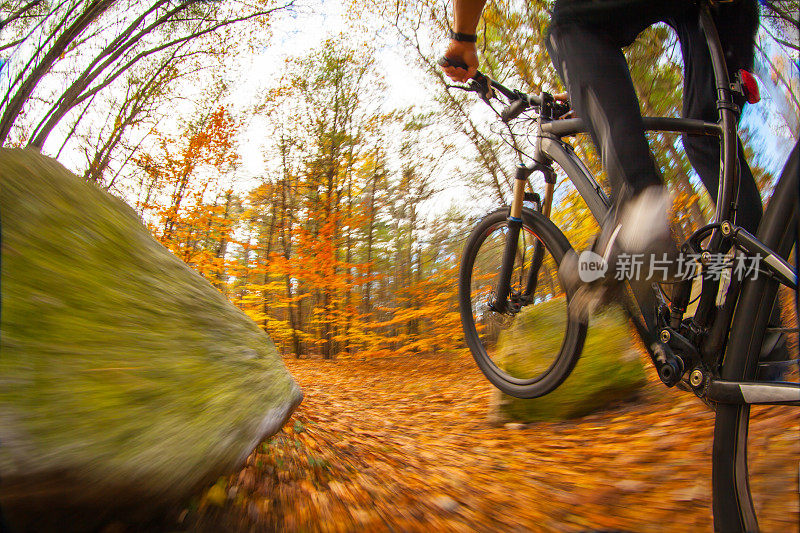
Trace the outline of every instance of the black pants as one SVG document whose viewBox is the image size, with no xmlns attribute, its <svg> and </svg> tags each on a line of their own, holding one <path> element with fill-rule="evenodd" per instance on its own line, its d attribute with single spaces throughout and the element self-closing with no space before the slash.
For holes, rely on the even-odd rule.
<svg viewBox="0 0 800 533">
<path fill-rule="evenodd" d="M 675 29 L 681 44 L 684 66 L 683 117 L 717 122 L 716 93 L 712 66 L 706 41 L 699 23 L 697 6 L 691 0 L 557 0 L 546 44 L 553 63 L 569 91 L 571 102 L 578 115 L 584 119 L 611 181 L 617 200 L 632 196 L 649 186 L 661 184 L 662 179 L 648 146 L 634 86 L 621 48 L 632 43 L 640 32 L 654 23 L 665 22 Z M 740 0 L 714 13 L 730 72 L 736 72 L 739 68 L 752 69 L 754 40 L 758 22 L 756 0 Z M 683 143 L 688 157 L 711 196 L 716 202 L 719 182 L 720 144 L 716 137 L 683 135 Z M 736 223 L 754 233 L 762 216 L 761 198 L 739 142 L 740 180 Z"/>
</svg>

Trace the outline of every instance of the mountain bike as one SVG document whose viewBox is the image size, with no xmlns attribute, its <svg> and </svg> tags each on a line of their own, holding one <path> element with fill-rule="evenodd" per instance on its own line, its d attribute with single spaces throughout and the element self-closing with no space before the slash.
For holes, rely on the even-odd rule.
<svg viewBox="0 0 800 533">
<path fill-rule="evenodd" d="M 742 92 L 741 79 L 730 79 L 715 26 L 707 6 L 701 9 L 700 20 L 709 47 L 718 91 L 719 123 L 664 117 L 644 117 L 647 131 L 717 136 L 721 144 L 720 187 L 713 220 L 690 235 L 680 246 L 681 253 L 696 259 L 694 266 L 701 271 L 710 271 L 712 258 L 729 257 L 723 270 L 733 274 L 734 264 L 755 264 L 753 275 L 722 277 L 703 276 L 697 299 L 691 300 L 696 274 L 673 284 L 670 297 L 659 284 L 627 292 L 624 304 L 663 384 L 689 390 L 715 409 L 712 475 L 714 524 L 717 531 L 758 531 L 758 525 L 748 482 L 747 441 L 751 404 L 800 406 L 800 383 L 758 381 L 757 372 L 766 334 L 797 332 L 796 315 L 792 327 L 768 327 L 779 287 L 794 293 L 796 314 L 797 270 L 790 262 L 792 248 L 797 252 L 800 143 L 795 145 L 775 186 L 756 236 L 733 223 L 738 187 L 737 107 L 733 94 Z M 521 119 L 536 123 L 530 138 L 533 148 L 532 163 L 517 165 L 511 204 L 484 216 L 466 240 L 459 273 L 459 303 L 465 339 L 478 366 L 490 382 L 506 394 L 522 398 L 535 398 L 551 392 L 570 375 L 583 349 L 588 324 L 567 312 L 571 295 L 561 285 L 557 270 L 567 253 L 575 253 L 568 239 L 550 218 L 557 175 L 555 164 L 569 179 L 598 223 L 605 220 L 614 203 L 565 139 L 587 131 L 580 118 L 569 118 L 570 106 L 547 93 L 531 95 L 507 87 L 479 73 L 466 85 L 451 86 L 477 93 L 508 124 Z M 530 177 L 541 172 L 545 183 L 543 196 L 533 190 Z M 530 321 L 548 335 L 531 336 Z M 504 104 L 499 112 L 492 102 Z M 511 143 L 518 148 L 515 134 Z"/>
</svg>

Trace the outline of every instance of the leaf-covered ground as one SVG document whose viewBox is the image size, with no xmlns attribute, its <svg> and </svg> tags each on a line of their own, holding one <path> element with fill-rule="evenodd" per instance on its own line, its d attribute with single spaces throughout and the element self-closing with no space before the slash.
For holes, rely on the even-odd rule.
<svg viewBox="0 0 800 533">
<path fill-rule="evenodd" d="M 650 382 L 640 400 L 571 422 L 494 426 L 486 420 L 491 389 L 468 356 L 330 360 L 285 360 L 288 367 L 305 391 L 305 400 L 284 430 L 266 442 L 249 458 L 247 468 L 209 490 L 196 519 L 196 529 L 240 531 L 541 531 L 577 531 L 613 529 L 636 531 L 711 531 L 711 439 L 714 414 L 689 393 L 666 389 L 654 381 L 649 367 Z M 798 462 L 800 458 L 800 423 L 796 409 L 771 407 L 757 410 L 751 426 L 751 482 L 763 531 L 794 531 L 800 521 L 798 497 Z"/>
</svg>

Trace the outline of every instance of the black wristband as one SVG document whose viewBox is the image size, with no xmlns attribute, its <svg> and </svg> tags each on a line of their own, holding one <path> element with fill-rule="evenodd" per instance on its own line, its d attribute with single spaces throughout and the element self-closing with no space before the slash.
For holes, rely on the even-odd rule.
<svg viewBox="0 0 800 533">
<path fill-rule="evenodd" d="M 455 32 L 450 28 L 449 38 L 456 41 L 476 43 L 477 41 L 477 35 L 471 34 L 459 33 Z"/>
</svg>

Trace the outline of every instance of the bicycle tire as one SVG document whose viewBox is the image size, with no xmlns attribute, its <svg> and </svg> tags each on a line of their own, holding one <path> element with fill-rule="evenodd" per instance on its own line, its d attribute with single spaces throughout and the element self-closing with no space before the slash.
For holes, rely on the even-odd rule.
<svg viewBox="0 0 800 533">
<path fill-rule="evenodd" d="M 520 304 L 512 311 L 497 313 L 486 306 L 487 291 L 499 271 L 505 234 L 503 230 L 508 225 L 508 208 L 501 208 L 484 217 L 474 228 L 465 244 L 459 275 L 459 305 L 465 339 L 478 366 L 489 381 L 504 393 L 520 398 L 533 398 L 543 396 L 558 387 L 572 371 L 582 351 L 588 326 L 568 316 L 567 309 L 569 296 L 564 293 L 557 275 L 558 266 L 571 246 L 561 231 L 548 219 L 538 212 L 527 208 L 523 209 L 520 235 L 522 252 L 518 252 L 515 261 L 516 278 L 522 283 L 528 276 L 525 267 L 536 263 L 536 259 L 525 260 L 525 250 L 536 250 L 537 242 L 540 250 L 539 267 L 536 278 L 536 289 L 529 302 Z M 511 322 L 519 324 L 518 316 L 536 317 L 531 309 L 552 310 L 562 306 L 565 318 L 563 339 L 557 351 L 544 348 L 546 357 L 553 353 L 552 361 L 543 363 L 543 371 L 531 370 L 532 376 L 521 377 L 496 362 L 491 353 L 500 350 L 496 347 L 513 334 L 502 331 L 514 331 Z M 519 357 L 527 357 L 530 344 L 517 339 L 517 345 L 526 352 Z M 486 333 L 488 323 L 492 323 L 492 329 L 501 331 L 497 335 Z M 547 341 L 538 344 L 553 344 L 552 330 Z M 518 290 L 513 297 L 519 303 L 522 292 Z M 530 360 L 522 364 L 530 366 Z"/>
<path fill-rule="evenodd" d="M 713 513 L 715 530 L 723 532 L 746 531 L 758 531 L 758 523 L 750 489 L 747 445 L 751 406 L 718 404 L 716 408 L 712 457 Z M 778 289 L 778 282 L 766 275 L 743 283 L 742 289 L 720 373 L 722 379 L 733 381 L 755 381 L 760 349 Z M 788 259 L 793 246 L 797 247 L 798 179 L 800 172 L 799 142 L 794 148 L 784 168 L 758 232 L 758 239 L 782 257 Z"/>
</svg>

